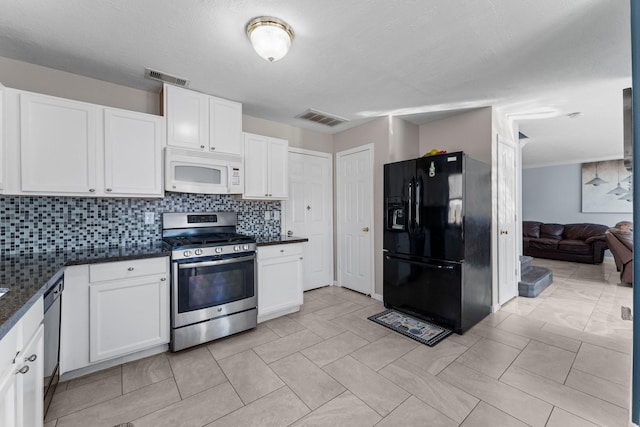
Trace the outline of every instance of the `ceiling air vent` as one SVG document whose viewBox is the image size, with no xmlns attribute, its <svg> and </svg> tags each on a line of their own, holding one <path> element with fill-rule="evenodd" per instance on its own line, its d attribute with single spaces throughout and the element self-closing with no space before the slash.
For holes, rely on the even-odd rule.
<svg viewBox="0 0 640 427">
<path fill-rule="evenodd" d="M 155 80 L 172 84 L 177 86 L 186 87 L 189 85 L 189 81 L 186 79 L 174 76 L 158 71 L 147 68 L 145 68 L 145 77 L 149 79 Z"/>
<path fill-rule="evenodd" d="M 309 109 L 304 112 L 294 117 L 328 126 L 333 127 L 340 124 L 344 123 L 348 121 L 348 119 L 342 118 L 337 116 L 333 116 L 316 110 Z"/>
</svg>

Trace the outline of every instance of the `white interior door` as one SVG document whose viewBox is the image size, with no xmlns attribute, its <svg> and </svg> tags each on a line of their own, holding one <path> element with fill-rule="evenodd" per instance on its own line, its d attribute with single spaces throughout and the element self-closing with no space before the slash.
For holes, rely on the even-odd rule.
<svg viewBox="0 0 640 427">
<path fill-rule="evenodd" d="M 368 145 L 337 153 L 337 214 L 338 228 L 337 232 L 338 246 L 337 258 L 338 266 L 338 284 L 353 290 L 366 294 L 373 294 L 374 287 L 373 268 L 373 226 L 372 222 L 373 210 L 373 145 Z"/>
<path fill-rule="evenodd" d="M 303 290 L 308 290 L 332 284 L 333 280 L 333 222 L 332 159 L 330 154 L 294 148 L 289 148 L 289 198 L 285 203 L 285 210 L 284 227 L 286 233 L 296 236 L 306 237 L 310 240 L 304 244 L 303 267 Z"/>
<path fill-rule="evenodd" d="M 498 221 L 498 304 L 504 304 L 518 294 L 518 255 L 516 229 L 516 183 L 517 179 L 516 168 L 516 148 L 514 143 L 498 137 Z"/>
</svg>

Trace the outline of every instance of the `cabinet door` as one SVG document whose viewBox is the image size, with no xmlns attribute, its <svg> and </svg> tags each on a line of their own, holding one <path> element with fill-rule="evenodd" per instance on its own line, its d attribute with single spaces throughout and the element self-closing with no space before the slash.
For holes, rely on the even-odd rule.
<svg viewBox="0 0 640 427">
<path fill-rule="evenodd" d="M 242 126 L 242 104 L 220 98 L 210 97 L 210 104 L 209 108 L 210 114 L 209 124 L 210 134 L 210 150 L 212 151 L 242 155 L 243 151 Z"/>
<path fill-rule="evenodd" d="M 17 378 L 15 364 L 13 363 L 7 366 L 3 366 L 4 370 L 0 374 L 0 426 L 16 426 L 18 418 L 17 411 Z"/>
<path fill-rule="evenodd" d="M 104 113 L 105 127 L 105 143 L 104 147 L 105 163 L 105 193 L 111 195 L 125 195 L 162 196 L 162 171 L 163 119 L 157 116 L 116 109 L 107 108 Z"/>
<path fill-rule="evenodd" d="M 243 196 L 246 198 L 268 198 L 267 154 L 267 138 L 263 136 L 245 133 L 244 137 L 245 147 L 244 163 L 245 183 L 245 188 Z"/>
<path fill-rule="evenodd" d="M 264 317 L 276 312 L 298 306 L 302 305 L 302 259 L 298 256 L 285 256 L 261 260 L 258 264 L 258 316 Z"/>
<path fill-rule="evenodd" d="M 89 358 L 91 363 L 123 355 L 154 346 L 169 343 L 169 331 L 168 298 L 169 292 L 168 283 L 165 276 L 149 276 L 136 279 L 124 280 L 89 285 L 89 323 L 90 335 Z"/>
<path fill-rule="evenodd" d="M 50 193 L 94 193 L 96 189 L 95 163 L 97 138 L 96 134 L 97 108 L 93 105 L 51 97 L 22 93 L 20 97 L 20 128 L 21 190 L 27 192 Z"/>
<path fill-rule="evenodd" d="M 0 85 L 0 194 L 4 193 L 5 187 L 5 175 L 6 171 L 5 162 L 5 150 L 4 141 L 5 143 L 4 130 L 4 86 Z"/>
<path fill-rule="evenodd" d="M 268 147 L 268 162 L 269 192 L 269 197 L 276 199 L 284 199 L 288 198 L 288 142 L 284 140 L 269 138 Z"/>
<path fill-rule="evenodd" d="M 44 344 L 43 335 L 43 325 L 41 324 L 29 341 L 19 354 L 20 362 L 19 373 L 17 375 L 17 407 L 18 419 L 16 425 L 25 427 L 30 426 L 41 426 L 43 421 L 43 385 L 44 367 L 43 348 Z"/>
<path fill-rule="evenodd" d="M 164 88 L 166 100 L 165 109 L 167 120 L 167 144 L 173 146 L 202 150 L 206 149 L 208 152 L 209 142 L 209 96 L 205 94 L 176 87 L 169 85 L 165 85 Z"/>
</svg>

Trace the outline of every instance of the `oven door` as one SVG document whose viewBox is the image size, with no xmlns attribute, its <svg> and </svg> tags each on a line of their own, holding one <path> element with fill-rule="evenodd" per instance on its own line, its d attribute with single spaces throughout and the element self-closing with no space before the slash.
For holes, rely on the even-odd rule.
<svg viewBox="0 0 640 427">
<path fill-rule="evenodd" d="M 251 309 L 257 307 L 256 284 L 256 255 L 252 253 L 206 259 L 173 261 L 172 266 L 172 327 L 176 328 Z"/>
</svg>

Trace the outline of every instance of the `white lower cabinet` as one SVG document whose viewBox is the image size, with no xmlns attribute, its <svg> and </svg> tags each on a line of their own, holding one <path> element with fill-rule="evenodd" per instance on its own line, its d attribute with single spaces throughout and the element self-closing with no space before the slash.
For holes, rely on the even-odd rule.
<svg viewBox="0 0 640 427">
<path fill-rule="evenodd" d="M 260 322 L 298 311 L 303 302 L 303 289 L 302 284 L 303 270 L 302 243 L 276 245 L 257 248 L 258 278 L 258 322 Z"/>
<path fill-rule="evenodd" d="M 43 302 L 40 298 L 23 317 L 0 341 L 0 425 L 4 426 L 27 427 L 38 427 L 43 425 L 43 377 L 44 373 L 43 356 Z"/>
<path fill-rule="evenodd" d="M 153 275 L 137 279 L 108 282 L 89 285 L 90 362 L 96 362 L 141 350 L 168 342 L 168 305 L 167 278 Z"/>
<path fill-rule="evenodd" d="M 65 288 L 62 301 L 61 354 L 60 368 L 62 374 L 94 364 L 167 344 L 169 340 L 169 257 L 154 258 L 67 267 L 65 274 Z"/>
</svg>

